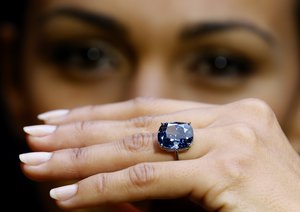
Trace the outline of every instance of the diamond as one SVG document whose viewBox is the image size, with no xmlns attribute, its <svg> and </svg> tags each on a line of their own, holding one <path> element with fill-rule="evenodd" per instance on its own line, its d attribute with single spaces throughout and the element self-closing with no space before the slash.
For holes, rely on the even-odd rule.
<svg viewBox="0 0 300 212">
<path fill-rule="evenodd" d="M 158 141 L 160 145 L 160 147 L 168 151 L 180 151 L 189 149 L 190 145 L 192 144 L 193 138 L 193 129 L 190 123 L 180 122 L 167 122 L 165 123 L 161 123 L 158 134 Z"/>
</svg>

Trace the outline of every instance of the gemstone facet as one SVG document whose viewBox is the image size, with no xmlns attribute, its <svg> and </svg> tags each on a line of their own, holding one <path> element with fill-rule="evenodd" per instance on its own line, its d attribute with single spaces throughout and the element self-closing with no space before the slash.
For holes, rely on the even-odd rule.
<svg viewBox="0 0 300 212">
<path fill-rule="evenodd" d="M 181 151 L 189 149 L 190 145 L 192 144 L 193 138 L 193 129 L 190 123 L 180 122 L 167 122 L 165 123 L 161 123 L 158 134 L 158 141 L 160 145 L 160 147 L 168 151 Z"/>
</svg>

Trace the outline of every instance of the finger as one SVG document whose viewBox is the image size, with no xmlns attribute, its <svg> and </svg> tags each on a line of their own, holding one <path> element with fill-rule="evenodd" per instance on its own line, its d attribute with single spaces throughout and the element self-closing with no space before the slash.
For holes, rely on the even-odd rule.
<svg viewBox="0 0 300 212">
<path fill-rule="evenodd" d="M 60 150 L 52 153 L 40 152 L 31 153 L 27 154 L 27 158 L 24 154 L 22 160 L 27 163 L 23 167 L 24 172 L 25 172 L 33 178 L 39 180 L 73 179 L 81 179 L 97 173 L 114 171 L 126 168 L 135 164 L 148 161 L 169 161 L 175 159 L 175 152 L 166 152 L 159 147 L 156 134 L 140 134 L 128 138 L 118 142 L 113 142 L 80 148 Z M 188 154 L 189 158 L 196 158 L 208 151 L 208 147 L 213 143 L 196 142 L 193 146 L 193 150 Z M 44 154 L 48 155 L 48 161 L 43 161 Z M 195 134 L 205 134 L 205 132 L 201 133 L 199 129 Z M 42 162 L 35 158 L 33 157 L 41 157 Z"/>
<path fill-rule="evenodd" d="M 151 162 L 175 160 L 175 153 L 166 151 L 160 148 L 158 143 L 156 134 L 138 134 L 116 142 L 112 142 L 80 148 L 59 150 L 52 153 L 39 152 L 24 154 L 21 157 L 21 161 L 25 163 L 22 170 L 31 178 L 39 180 L 46 180 L 67 179 L 65 180 L 81 179 L 98 173 L 115 171 L 129 167 L 142 162 Z M 237 126 L 220 127 L 197 129 L 194 132 L 194 140 L 189 150 L 185 151 L 179 152 L 179 156 L 180 160 L 188 160 L 202 157 L 213 149 L 231 146 L 232 148 L 242 142 L 248 141 L 236 141 L 239 139 L 246 140 L 248 132 L 237 125 Z M 242 143 L 242 145 L 247 146 Z"/>
<path fill-rule="evenodd" d="M 143 133 L 157 133 L 161 123 L 163 122 L 174 121 L 191 122 L 195 129 L 206 127 L 212 123 L 217 115 L 216 111 L 217 107 L 212 108 L 194 109 L 186 111 L 182 111 L 164 115 L 140 117 L 127 120 L 116 121 L 118 120 L 110 121 L 106 120 L 102 121 L 84 121 L 57 126 L 49 125 L 28 127 L 24 129 L 29 135 L 27 138 L 29 146 L 36 151 L 52 151 L 65 148 L 75 148 L 121 140 L 130 136 Z"/>
<path fill-rule="evenodd" d="M 185 197 L 187 196 L 192 197 L 196 195 L 200 200 L 214 183 L 216 178 L 208 165 L 207 160 L 204 159 L 200 161 L 193 160 L 185 161 L 154 163 L 145 163 L 136 165 L 127 169 L 116 172 L 98 174 L 85 179 L 76 184 L 65 187 L 52 190 L 50 192 L 51 197 L 57 200 L 57 204 L 61 207 L 66 209 L 88 207 L 110 203 L 132 202 L 150 199 L 167 199 Z M 199 172 L 200 167 L 201 171 Z"/>
<path fill-rule="evenodd" d="M 73 109 L 69 111 L 67 110 L 56 110 L 44 113 L 39 115 L 38 118 L 44 121 L 48 124 L 60 124 L 86 120 L 121 120 L 128 119 L 140 116 L 151 115 L 156 115 L 194 108 L 205 107 L 209 107 L 213 105 L 189 101 L 184 101 L 165 99 L 160 99 L 140 97 L 135 99 L 123 102 L 118 103 L 114 103 L 108 104 L 87 106 Z"/>
</svg>

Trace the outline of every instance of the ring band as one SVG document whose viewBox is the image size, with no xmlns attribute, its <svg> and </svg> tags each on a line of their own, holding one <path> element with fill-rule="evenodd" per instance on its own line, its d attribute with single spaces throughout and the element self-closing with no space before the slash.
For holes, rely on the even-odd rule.
<svg viewBox="0 0 300 212">
<path fill-rule="evenodd" d="M 193 129 L 191 125 L 191 123 L 181 122 L 164 122 L 166 123 L 161 123 L 161 125 L 158 132 L 158 142 L 161 148 L 169 152 L 175 152 L 176 161 L 177 160 L 179 160 L 178 152 L 188 150 L 190 147 L 193 141 Z"/>
</svg>

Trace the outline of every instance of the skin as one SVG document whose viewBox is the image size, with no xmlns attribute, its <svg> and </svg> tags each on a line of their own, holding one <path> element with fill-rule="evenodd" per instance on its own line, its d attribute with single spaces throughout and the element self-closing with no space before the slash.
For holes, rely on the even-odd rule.
<svg viewBox="0 0 300 212">
<path fill-rule="evenodd" d="M 223 103 L 250 97 L 262 99 L 269 103 L 280 119 L 284 118 L 298 81 L 298 72 L 296 36 L 290 12 L 290 3 L 283 1 L 271 5 L 267 2 L 257 5 L 250 1 L 226 1 L 226 7 L 219 7 L 209 1 L 169 2 L 159 3 L 134 1 L 130 4 L 119 1 L 112 3 L 108 1 L 95 2 L 67 1 L 62 2 L 53 0 L 49 1 L 45 0 L 39 3 L 35 0 L 30 13 L 25 38 L 23 58 L 24 76 L 24 89 L 26 89 L 26 101 L 30 101 L 35 114 L 58 108 L 69 108 L 89 104 L 97 104 L 120 101 L 133 98 L 137 96 L 149 96 L 167 98 L 186 99 L 204 102 Z M 112 41 L 104 44 L 110 46 L 118 44 L 122 47 L 112 49 L 113 53 L 118 55 L 116 59 L 121 64 L 116 73 L 114 67 L 105 74 L 105 68 L 94 66 L 85 72 L 86 67 L 80 68 L 74 68 L 75 64 L 58 65 L 46 55 L 42 58 L 49 47 L 65 40 L 71 40 L 82 45 L 97 46 L 106 41 L 108 36 Z M 193 64 L 192 59 L 194 54 L 203 54 L 206 49 L 213 51 L 213 55 L 217 56 L 223 52 L 237 56 L 242 55 L 258 68 L 253 68 L 258 73 L 253 73 L 243 79 L 224 76 L 202 76 L 197 73 L 197 68 L 192 68 L 191 73 L 186 69 Z M 96 15 L 104 14 L 122 24 L 128 35 L 122 40 L 110 31 L 106 32 L 96 25 L 88 24 L 71 17 L 61 16 L 50 18 L 41 24 L 37 24 L 37 18 L 66 6 L 79 9 Z M 260 36 L 248 29 L 238 28 L 215 32 L 205 36 L 197 36 L 180 40 L 180 34 L 188 27 L 192 28 L 202 23 L 211 23 L 234 22 L 239 19 L 244 24 L 250 24 L 267 34 L 273 41 L 266 41 Z M 171 14 L 164 16 L 166 6 Z M 286 14 L 283 19 L 278 13 Z M 97 44 L 91 45 L 85 43 L 94 42 Z M 133 13 L 135 7 L 140 9 Z M 155 87 L 152 82 L 157 82 Z"/>
<path fill-rule="evenodd" d="M 272 110 L 263 102 L 256 99 L 248 99 L 221 106 L 197 104 L 186 102 L 182 108 L 194 108 L 180 111 L 176 108 L 178 101 L 140 99 L 114 105 L 109 105 L 94 107 L 92 111 L 88 108 L 76 109 L 60 119 L 47 121 L 57 126 L 53 132 L 30 131 L 29 142 L 34 149 L 51 152 L 48 159 L 36 157 L 39 152 L 29 153 L 29 157 L 21 159 L 25 164 L 23 168 L 26 174 L 36 180 L 83 179 L 74 184 L 52 190 L 50 194 L 62 208 L 72 209 L 111 203 L 133 202 L 149 199 L 174 198 L 187 197 L 210 211 L 240 211 L 244 210 L 255 211 L 292 211 L 298 209 L 300 196 L 298 191 L 300 172 L 299 164 L 300 160 L 299 156 L 289 143 L 280 127 Z M 167 154 L 158 147 L 155 129 L 158 123 L 171 119 L 182 120 L 187 120 L 192 123 L 195 131 L 195 140 L 191 149 L 185 152 L 180 153 L 180 161 L 174 161 L 172 154 Z M 169 110 L 174 112 L 161 115 L 149 108 L 149 103 L 158 106 L 165 105 Z M 120 115 L 111 108 L 116 108 L 128 119 L 119 121 Z M 105 133 L 107 129 L 116 128 L 125 129 L 114 133 Z M 76 188 L 75 193 L 62 193 L 65 189 L 69 191 L 70 186 Z M 99 118 L 82 119 L 82 114 L 88 114 Z M 138 114 L 133 111 L 143 108 Z"/>
<path fill-rule="evenodd" d="M 34 1 L 29 8 L 21 54 L 22 80 L 20 86 L 8 85 L 9 103 L 17 120 L 21 120 L 20 125 L 39 124 L 35 117 L 45 111 L 62 108 L 73 109 L 62 117 L 44 119 L 43 131 L 28 130 L 28 143 L 35 152 L 50 152 L 51 158 L 47 161 L 33 160 L 34 154 L 29 153 L 32 159 L 22 159 L 24 174 L 35 180 L 54 180 L 63 182 L 54 186 L 76 183 L 77 194 L 65 201 L 54 195 L 60 207 L 69 209 L 93 207 L 107 204 L 160 199 L 187 198 L 209 210 L 234 211 L 292 211 L 299 207 L 299 184 L 300 172 L 298 155 L 289 142 L 298 140 L 290 129 L 297 129 L 300 120 L 290 117 L 290 113 L 297 113 L 296 106 L 299 81 L 298 36 L 291 10 L 293 1 L 240 1 L 236 0 L 216 1 L 201 0 L 177 1 L 113 1 L 48 0 Z M 174 156 L 158 149 L 155 135 L 160 123 L 167 120 L 191 122 L 195 131 L 194 144 L 190 150 L 180 153 L 180 161 L 174 161 Z M 66 52 L 83 46 L 90 50 L 95 47 L 106 53 L 102 63 L 71 56 Z M 221 66 L 224 58 L 232 64 L 216 72 L 214 63 L 209 62 L 211 58 Z M 97 17 L 97 21 L 91 21 L 87 16 Z M 47 127 L 55 131 L 44 133 Z M 204 25 L 214 29 L 208 32 Z M 103 22 L 103 16 L 111 21 Z M 103 105 L 89 107 L 83 105 Z"/>
</svg>

